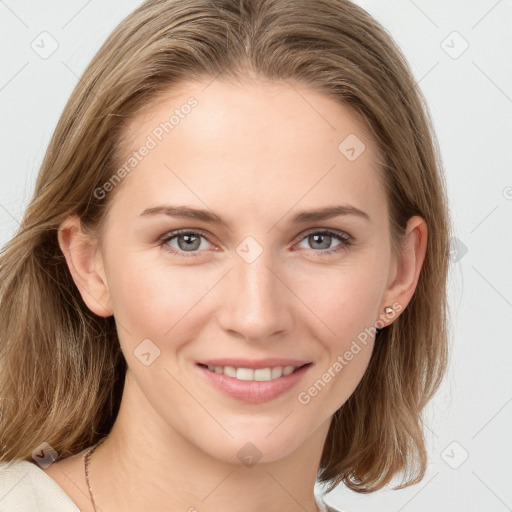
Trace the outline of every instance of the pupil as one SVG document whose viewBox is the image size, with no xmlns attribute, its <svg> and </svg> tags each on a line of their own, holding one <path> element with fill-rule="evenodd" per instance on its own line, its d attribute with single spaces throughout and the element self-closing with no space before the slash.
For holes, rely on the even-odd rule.
<svg viewBox="0 0 512 512">
<path fill-rule="evenodd" d="M 198 249 L 197 240 L 200 238 L 194 235 L 181 235 L 181 237 L 178 237 L 178 244 L 180 247 L 180 249 L 188 250 L 193 249 Z M 187 240 L 186 241 L 183 247 L 181 241 L 183 239 Z M 193 246 L 194 242 L 196 242 L 196 246 L 195 247 Z"/>
<path fill-rule="evenodd" d="M 325 239 L 324 241 L 323 247 L 319 247 L 322 249 L 324 249 L 329 248 L 331 236 L 329 235 L 312 235 L 314 239 L 315 243 L 320 243 L 321 245 L 321 239 Z M 325 242 L 326 240 L 327 242 L 326 244 Z"/>
</svg>

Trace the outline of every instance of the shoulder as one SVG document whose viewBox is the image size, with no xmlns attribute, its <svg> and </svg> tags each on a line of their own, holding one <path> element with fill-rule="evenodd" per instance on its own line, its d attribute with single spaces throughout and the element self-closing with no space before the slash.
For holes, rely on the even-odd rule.
<svg viewBox="0 0 512 512">
<path fill-rule="evenodd" d="M 315 499 L 318 506 L 320 512 L 344 512 L 342 509 L 336 508 L 326 503 L 321 495 L 315 495 Z"/>
<path fill-rule="evenodd" d="M 9 462 L 0 462 L 0 501 L 3 512 L 81 512 L 78 508 L 53 479 L 44 472 L 37 464 L 21 459 L 17 459 Z"/>
</svg>

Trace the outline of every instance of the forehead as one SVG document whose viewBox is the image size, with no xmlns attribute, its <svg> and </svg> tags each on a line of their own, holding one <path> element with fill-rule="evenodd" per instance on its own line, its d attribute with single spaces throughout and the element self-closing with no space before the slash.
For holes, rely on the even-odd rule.
<svg viewBox="0 0 512 512">
<path fill-rule="evenodd" d="M 152 106 L 129 121 L 129 141 L 125 148 L 125 164 L 133 152 L 139 152 L 144 145 L 151 147 L 123 180 L 122 188 L 126 188 L 125 198 L 135 205 L 146 208 L 150 201 L 180 202 L 203 207 L 198 198 L 214 210 L 215 205 L 224 212 L 231 205 L 251 209 L 262 214 L 270 207 L 288 211 L 299 201 L 304 208 L 344 202 L 359 206 L 382 202 L 384 192 L 379 179 L 380 168 L 377 147 L 364 125 L 349 107 L 307 86 L 298 83 L 254 81 L 236 85 L 215 78 L 211 81 L 185 83 L 162 96 Z"/>
</svg>

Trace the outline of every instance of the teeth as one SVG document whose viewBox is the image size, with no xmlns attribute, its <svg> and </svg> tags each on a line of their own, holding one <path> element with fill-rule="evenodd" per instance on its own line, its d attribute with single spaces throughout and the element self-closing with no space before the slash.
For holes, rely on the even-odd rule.
<svg viewBox="0 0 512 512">
<path fill-rule="evenodd" d="M 271 371 L 271 379 L 279 378 L 282 374 L 282 367 L 273 367 Z"/>
<path fill-rule="evenodd" d="M 222 373 L 226 376 L 246 381 L 267 381 L 272 380 L 289 375 L 295 371 L 298 367 L 290 366 L 281 367 L 281 366 L 256 369 L 246 368 L 237 368 L 230 366 L 214 366 L 208 365 L 208 370 L 217 373 Z"/>
<path fill-rule="evenodd" d="M 236 378 L 239 380 L 246 380 L 246 381 L 250 380 L 254 380 L 254 371 L 253 369 L 243 368 L 237 368 L 236 373 Z"/>
<path fill-rule="evenodd" d="M 236 379 L 237 372 L 236 368 L 228 366 L 227 366 L 225 367 L 224 368 L 224 374 L 230 377 L 235 377 Z"/>
<path fill-rule="evenodd" d="M 267 381 L 272 380 L 272 369 L 270 368 L 263 368 L 259 369 L 255 369 L 253 372 L 254 376 L 254 380 L 259 381 Z"/>
<path fill-rule="evenodd" d="M 284 376 L 291 374 L 294 370 L 295 368 L 292 366 L 288 366 L 283 368 L 282 372 Z"/>
</svg>

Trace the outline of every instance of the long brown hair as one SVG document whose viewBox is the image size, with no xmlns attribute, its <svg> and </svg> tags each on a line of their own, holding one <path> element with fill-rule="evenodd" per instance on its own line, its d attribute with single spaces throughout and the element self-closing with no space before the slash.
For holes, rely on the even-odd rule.
<svg viewBox="0 0 512 512">
<path fill-rule="evenodd" d="M 100 198 L 93 193 L 115 174 L 127 132 L 126 122 L 179 83 L 205 77 L 241 80 L 253 77 L 306 84 L 351 108 L 374 136 L 382 155 L 382 178 L 388 196 L 392 244 L 397 251 L 408 219 L 415 214 L 425 218 L 429 234 L 426 256 L 414 296 L 401 315 L 379 333 L 367 372 L 353 394 L 334 415 L 322 454 L 318 477 L 332 489 L 341 482 L 357 492 L 376 491 L 401 472 L 403 486 L 420 481 L 426 469 L 426 454 L 421 412 L 441 382 L 447 359 L 446 279 L 448 270 L 449 218 L 441 159 L 425 101 L 399 48 L 389 35 L 365 10 L 345 0 L 148 0 L 122 21 L 107 39 L 81 77 L 60 118 L 44 158 L 32 198 L 17 234 L 2 249 L 0 263 L 0 460 L 29 459 L 34 449 L 46 441 L 63 457 L 77 453 L 109 432 L 118 412 L 126 370 L 113 317 L 102 318 L 88 310 L 73 281 L 57 241 L 58 226 L 70 214 L 79 214 L 85 227 L 99 234 L 112 193 Z"/>
</svg>

